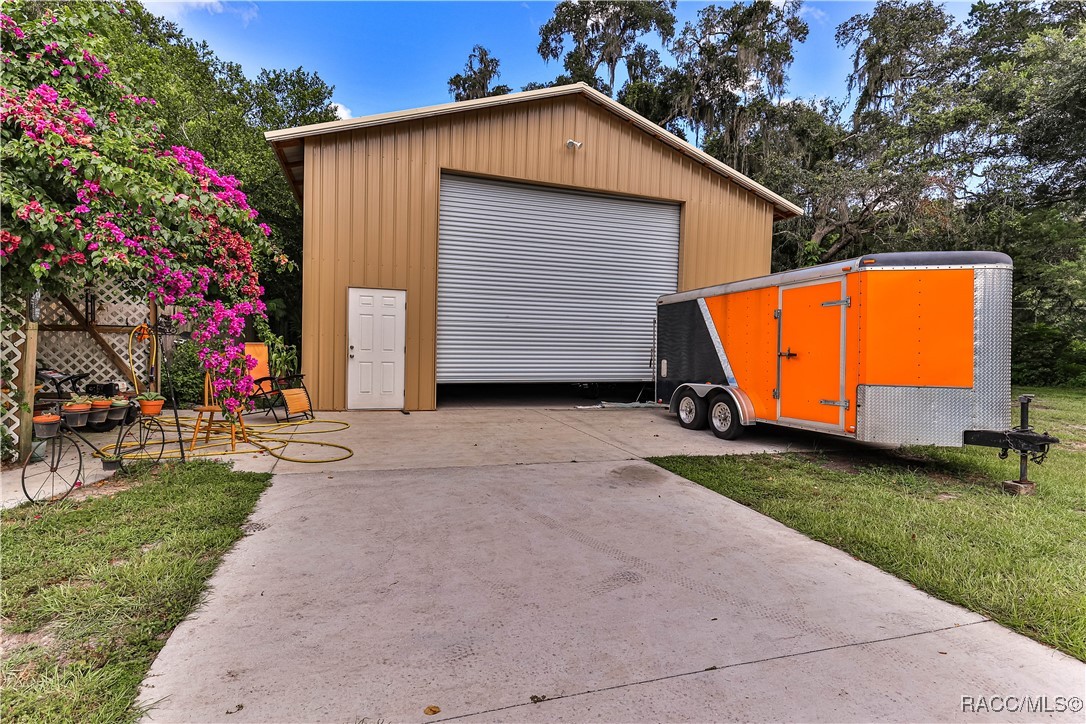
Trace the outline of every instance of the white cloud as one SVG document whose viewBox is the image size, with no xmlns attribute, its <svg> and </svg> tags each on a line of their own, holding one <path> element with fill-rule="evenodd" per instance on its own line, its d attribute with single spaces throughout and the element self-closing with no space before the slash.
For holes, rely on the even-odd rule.
<svg viewBox="0 0 1086 724">
<path fill-rule="evenodd" d="M 187 15 L 194 11 L 203 11 L 214 15 L 226 13 L 237 16 L 241 21 L 243 26 L 246 26 L 259 15 L 258 6 L 253 2 L 235 2 L 219 0 L 141 0 L 142 4 L 151 12 L 173 22 L 179 22 Z"/>
<path fill-rule="evenodd" d="M 799 16 L 802 18 L 807 18 L 824 25 L 828 16 L 824 11 L 810 4 L 804 4 L 799 11 Z"/>
<path fill-rule="evenodd" d="M 340 103 L 332 103 L 331 106 L 335 110 L 337 118 L 341 120 L 352 118 L 353 116 L 352 110 Z"/>
</svg>

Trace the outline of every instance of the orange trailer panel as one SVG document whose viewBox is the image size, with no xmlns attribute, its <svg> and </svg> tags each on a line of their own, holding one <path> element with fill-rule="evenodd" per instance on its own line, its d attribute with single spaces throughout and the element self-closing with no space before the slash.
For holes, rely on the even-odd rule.
<svg viewBox="0 0 1086 724">
<path fill-rule="evenodd" d="M 929 270 L 890 270 L 859 274 L 863 288 L 860 296 L 865 323 L 861 335 L 863 362 L 860 384 L 972 388 L 974 383 L 974 273 L 972 269 L 933 269 Z"/>
<path fill-rule="evenodd" d="M 778 301 L 777 287 L 772 287 L 706 298 L 705 302 L 713 321 L 719 339 L 729 339 L 727 356 L 735 377 L 744 380 L 743 388 L 753 405 L 757 418 L 774 421 L 777 417 L 776 400 L 773 393 L 776 388 L 776 366 L 766 364 L 767 359 L 772 360 L 776 354 L 777 336 L 775 325 L 754 323 L 755 320 L 772 320 Z"/>
</svg>

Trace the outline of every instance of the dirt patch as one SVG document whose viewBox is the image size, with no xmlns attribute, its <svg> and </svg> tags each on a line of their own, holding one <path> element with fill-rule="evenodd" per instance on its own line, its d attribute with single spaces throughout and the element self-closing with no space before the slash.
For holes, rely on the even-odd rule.
<svg viewBox="0 0 1086 724">
<path fill-rule="evenodd" d="M 659 482 L 666 478 L 666 473 L 660 468 L 654 466 L 636 465 L 623 466 L 612 471 L 611 475 L 631 484 Z"/>
<path fill-rule="evenodd" d="M 85 484 L 71 491 L 65 500 L 72 501 L 82 501 L 92 497 L 110 496 L 129 489 L 140 483 L 134 478 L 127 478 L 112 476 L 96 482 Z"/>
<path fill-rule="evenodd" d="M 802 454 L 803 458 L 829 470 L 851 474 L 857 474 L 861 472 L 861 468 L 857 460 L 842 454 Z"/>
<path fill-rule="evenodd" d="M 52 634 L 52 626 L 48 624 L 37 630 L 24 633 L 10 633 L 0 628 L 0 657 L 7 659 L 15 649 L 33 645 L 44 647 L 50 647 L 55 640 Z"/>
<path fill-rule="evenodd" d="M 832 471 L 853 475 L 864 473 L 868 468 L 877 468 L 884 470 L 897 468 L 904 472 L 918 472 L 938 483 L 945 485 L 991 485 L 991 481 L 978 474 L 960 475 L 940 468 L 939 462 L 898 451 L 875 450 L 869 451 L 854 450 L 845 452 L 800 453 L 801 458 Z"/>
</svg>

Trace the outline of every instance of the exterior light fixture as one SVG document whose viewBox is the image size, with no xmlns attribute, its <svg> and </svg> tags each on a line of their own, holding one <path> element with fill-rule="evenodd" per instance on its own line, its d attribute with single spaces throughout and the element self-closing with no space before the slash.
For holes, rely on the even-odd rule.
<svg viewBox="0 0 1086 724">
<path fill-rule="evenodd" d="M 28 309 L 27 314 L 28 320 L 35 323 L 39 322 L 41 317 L 41 288 L 36 288 L 29 297 L 27 305 Z"/>
<path fill-rule="evenodd" d="M 96 315 L 97 299 L 96 290 L 93 285 L 89 285 L 85 288 L 84 299 L 84 317 L 87 323 L 93 325 L 96 321 Z"/>
</svg>

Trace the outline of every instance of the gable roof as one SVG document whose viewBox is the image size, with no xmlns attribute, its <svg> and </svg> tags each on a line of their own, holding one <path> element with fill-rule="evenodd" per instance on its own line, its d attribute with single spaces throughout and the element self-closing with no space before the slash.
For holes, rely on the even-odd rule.
<svg viewBox="0 0 1086 724">
<path fill-rule="evenodd" d="M 302 202 L 302 170 L 304 163 L 304 139 L 311 136 L 336 133 L 536 100 L 573 95 L 580 95 L 606 110 L 622 118 L 649 135 L 767 201 L 774 207 L 774 219 L 783 219 L 803 215 L 803 210 L 798 206 L 588 85 L 584 83 L 575 84 L 380 114 L 265 132 L 265 138 L 272 147 L 296 197 Z"/>
</svg>

